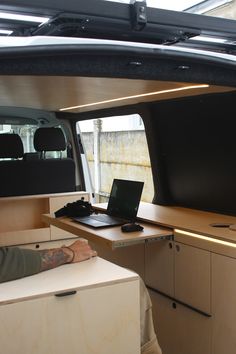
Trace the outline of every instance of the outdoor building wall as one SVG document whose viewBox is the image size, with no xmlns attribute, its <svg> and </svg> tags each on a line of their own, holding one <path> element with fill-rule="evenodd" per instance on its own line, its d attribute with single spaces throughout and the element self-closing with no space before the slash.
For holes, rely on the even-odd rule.
<svg viewBox="0 0 236 354">
<path fill-rule="evenodd" d="M 232 0 L 232 2 L 228 3 L 210 11 L 204 14 L 207 15 L 212 16 L 225 18 L 230 19 L 236 19 L 236 0 Z"/>
<path fill-rule="evenodd" d="M 102 195 L 110 192 L 112 182 L 114 178 L 128 179 L 142 181 L 144 182 L 144 188 L 141 200 L 151 202 L 153 198 L 153 183 L 148 149 L 146 139 L 145 131 L 121 131 L 119 132 L 100 132 L 100 151 L 101 183 L 100 190 Z M 94 184 L 94 162 L 93 139 L 93 133 L 83 133 L 83 141 L 92 177 L 93 182 Z"/>
</svg>

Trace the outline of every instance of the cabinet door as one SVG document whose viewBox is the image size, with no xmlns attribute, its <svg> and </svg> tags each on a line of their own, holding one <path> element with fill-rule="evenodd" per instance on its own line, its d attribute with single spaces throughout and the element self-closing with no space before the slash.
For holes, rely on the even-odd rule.
<svg viewBox="0 0 236 354">
<path fill-rule="evenodd" d="M 211 293 L 210 278 L 210 269 L 211 257 L 210 252 L 204 250 L 189 246 L 176 242 L 175 245 L 175 298 L 195 308 L 207 313 L 211 313 L 211 303 L 210 299 Z"/>
<path fill-rule="evenodd" d="M 162 240 L 160 241 L 146 241 L 145 254 L 145 281 L 147 285 L 168 295 L 174 297 L 174 242 L 166 240 Z"/>
<path fill-rule="evenodd" d="M 235 333 L 236 323 L 236 259 L 231 258 L 215 254 L 212 254 L 212 310 L 214 317 L 213 326 L 212 353 L 217 354 L 233 354 L 236 350 L 236 337 Z"/>
<path fill-rule="evenodd" d="M 74 295 L 62 297 L 58 297 L 52 296 L 0 306 L 0 340 L 2 353 L 7 354 L 87 354 L 95 353 L 100 354 L 140 354 L 140 348 L 139 281 L 137 280 L 113 285 L 83 290 Z"/>
<path fill-rule="evenodd" d="M 174 302 L 166 297 L 150 290 L 150 294 L 153 305 L 153 313 L 154 323 L 158 340 L 164 354 L 211 354 L 211 324 L 212 318 L 204 316 L 184 306 Z M 221 354 L 225 353 L 223 350 Z"/>
</svg>

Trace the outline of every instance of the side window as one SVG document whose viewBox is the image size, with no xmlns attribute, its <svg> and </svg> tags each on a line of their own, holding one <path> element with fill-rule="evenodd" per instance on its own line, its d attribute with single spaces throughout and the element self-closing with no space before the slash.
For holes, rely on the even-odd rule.
<svg viewBox="0 0 236 354">
<path fill-rule="evenodd" d="M 24 152 L 32 152 L 34 151 L 33 144 L 33 139 L 34 133 L 37 128 L 37 126 L 35 125 L 20 125 L 6 124 L 2 124 L 4 125 L 0 125 L 0 134 L 2 133 L 6 133 L 10 134 L 13 133 L 17 134 L 21 137 L 23 144 L 24 148 Z"/>
<path fill-rule="evenodd" d="M 0 134 L 2 133 L 6 133 L 10 134 L 13 133 L 17 134 L 21 137 L 24 148 L 24 153 L 26 153 L 35 152 L 34 145 L 33 141 L 35 132 L 38 127 L 37 125 L 28 125 L 30 124 L 24 125 L 2 124 L 4 125 L 0 125 Z M 67 157 L 67 150 L 61 152 L 55 151 L 50 151 L 46 153 L 47 158 L 52 158 Z"/>
<path fill-rule="evenodd" d="M 97 202 L 101 202 L 106 201 L 109 195 L 113 179 L 115 178 L 144 181 L 144 188 L 141 201 L 152 202 L 154 192 L 150 161 L 145 132 L 142 119 L 137 113 L 132 115 L 115 117 L 102 118 L 91 120 L 77 122 L 77 133 L 80 134 L 88 164 L 91 178 L 95 193 Z"/>
</svg>

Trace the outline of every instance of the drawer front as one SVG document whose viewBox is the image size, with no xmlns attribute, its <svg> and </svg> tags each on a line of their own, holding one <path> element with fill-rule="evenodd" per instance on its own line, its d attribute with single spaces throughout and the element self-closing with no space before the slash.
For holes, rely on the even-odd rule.
<svg viewBox="0 0 236 354">
<path fill-rule="evenodd" d="M 0 322 L 0 339 L 1 345 L 5 354 L 63 354 L 67 353 L 72 354 L 89 354 L 93 353 L 102 354 L 136 354 L 140 353 L 140 330 L 139 307 L 139 284 L 138 280 L 113 285 L 91 288 L 76 292 L 76 290 L 62 293 L 60 297 L 54 296 L 46 296 L 31 300 L 21 301 L 11 304 L 0 306 L 0 317 L 5 320 Z M 14 339 L 11 337 L 14 333 Z"/>
</svg>

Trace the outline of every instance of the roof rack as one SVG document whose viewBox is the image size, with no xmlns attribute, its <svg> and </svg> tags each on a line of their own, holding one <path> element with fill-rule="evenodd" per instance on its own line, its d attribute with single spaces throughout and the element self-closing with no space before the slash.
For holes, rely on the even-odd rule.
<svg viewBox="0 0 236 354">
<path fill-rule="evenodd" d="M 195 48 L 234 54 L 236 49 L 236 30 L 235 21 L 231 20 L 187 13 L 147 7 L 146 0 L 139 1 L 137 0 L 131 0 L 130 4 L 98 0 L 75 1 L 71 0 L 51 0 L 49 5 L 47 0 L 34 0 L 34 4 L 29 0 L 6 0 L 1 2 L 0 7 L 0 11 L 9 11 L 14 12 L 48 16 L 50 20 L 42 24 L 30 23 L 24 23 L 14 29 L 12 35 L 29 36 L 43 35 L 46 36 L 61 36 L 91 38 L 108 39 L 157 44 L 186 46 L 191 48 Z M 202 40 L 196 41 L 197 36 Z"/>
</svg>

